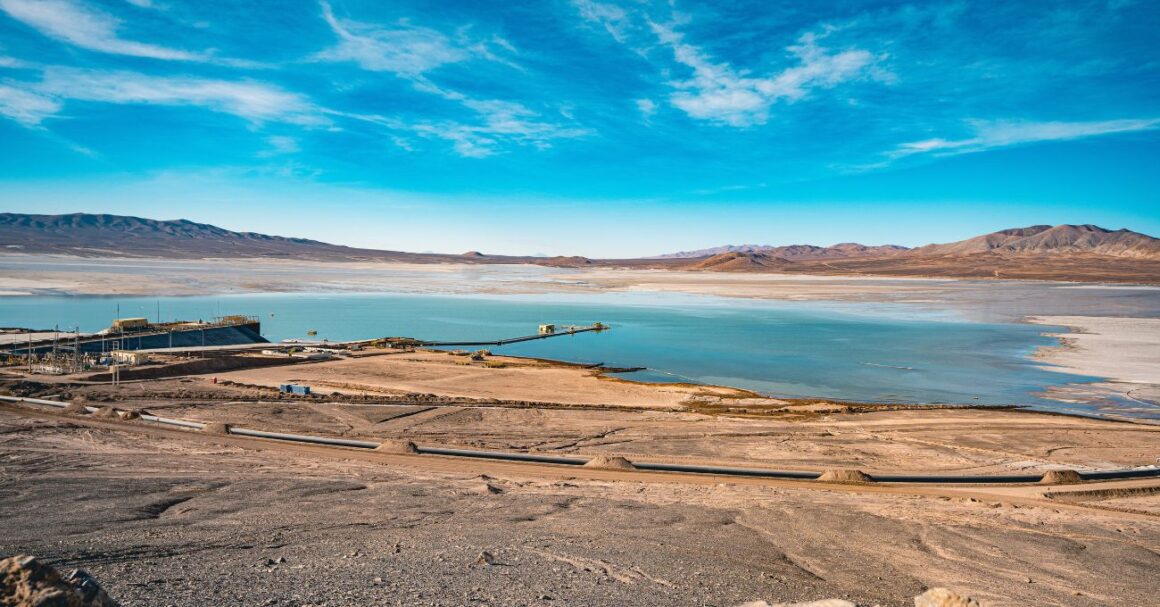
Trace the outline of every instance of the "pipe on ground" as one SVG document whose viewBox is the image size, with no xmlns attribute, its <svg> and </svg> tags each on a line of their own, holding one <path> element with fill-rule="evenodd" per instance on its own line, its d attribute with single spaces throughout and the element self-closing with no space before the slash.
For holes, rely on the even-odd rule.
<svg viewBox="0 0 1160 607">
<path fill-rule="evenodd" d="M 633 461 L 637 470 L 733 476 L 814 480 L 821 476 L 821 472 L 659 463 Z M 481 459 L 578 466 L 586 464 L 590 459 L 524 453 L 429 447 L 417 447 L 417 453 L 422 454 Z M 870 475 L 872 482 L 890 483 L 985 484 L 1022 484 L 1039 482 L 1043 474 L 985 476 L 907 475 Z M 375 449 L 381 446 L 379 442 L 261 431 L 237 427 L 227 427 L 230 434 L 275 440 L 365 449 Z M 1083 480 L 1105 480 L 1160 477 L 1160 467 L 1082 472 L 1078 473 Z M 207 424 L 145 414 L 139 419 L 157 423 L 202 430 Z M 64 408 L 66 403 L 41 399 L 0 396 L 1 401 L 20 402 Z M 86 407 L 91 411 L 96 412 L 96 407 Z"/>
</svg>

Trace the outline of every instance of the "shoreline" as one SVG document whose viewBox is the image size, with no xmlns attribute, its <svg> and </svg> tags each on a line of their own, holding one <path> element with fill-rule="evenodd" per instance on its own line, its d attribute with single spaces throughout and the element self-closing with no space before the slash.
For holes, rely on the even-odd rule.
<svg viewBox="0 0 1160 607">
<path fill-rule="evenodd" d="M 501 288 L 465 290 L 480 293 L 538 293 L 588 291 L 632 291 L 679 292 L 741 298 L 805 300 L 835 298 L 852 289 L 854 296 L 874 295 L 939 294 L 941 286 L 958 284 L 1072 286 L 1079 285 L 1160 290 L 1159 283 L 1019 277 L 867 274 L 857 273 L 719 272 L 611 266 L 564 267 L 531 263 L 497 263 L 373 261 L 366 260 L 332 261 L 247 258 L 78 257 L 59 255 L 28 255 L 0 253 L 0 297 L 71 296 L 196 296 L 200 295 L 383 292 L 397 291 L 405 280 L 423 274 L 452 279 L 466 273 L 477 275 L 519 275 L 521 289 L 515 291 L 510 280 Z M 446 286 L 449 294 L 466 291 L 461 287 Z M 783 294 L 772 288 L 790 288 L 795 292 Z M 309 288 L 294 288 L 287 285 L 305 285 Z M 438 292 L 426 288 L 418 292 Z"/>
<path fill-rule="evenodd" d="M 1027 323 L 1067 327 L 1068 333 L 1044 333 L 1059 340 L 1059 345 L 1039 348 L 1029 357 L 1046 370 L 1095 377 L 1098 381 L 1070 384 L 1045 390 L 1047 397 L 1059 400 L 1098 404 L 1110 401 L 1136 405 L 1142 410 L 1160 416 L 1160 318 L 1088 316 L 1028 316 Z"/>
</svg>

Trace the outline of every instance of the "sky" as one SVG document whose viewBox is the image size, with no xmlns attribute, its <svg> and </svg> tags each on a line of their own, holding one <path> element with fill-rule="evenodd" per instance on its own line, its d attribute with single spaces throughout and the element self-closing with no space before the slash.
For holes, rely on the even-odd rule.
<svg viewBox="0 0 1160 607">
<path fill-rule="evenodd" d="M 39 213 L 99 212 L 200 221 L 230 228 L 391 250 L 631 257 L 731 244 L 922 244 L 957 240 L 999 229 L 1037 224 L 1088 223 L 1160 235 L 1160 7 L 1154 0 L 994 2 L 552 0 L 502 3 L 353 0 L 0 0 L 0 211 Z"/>
</svg>

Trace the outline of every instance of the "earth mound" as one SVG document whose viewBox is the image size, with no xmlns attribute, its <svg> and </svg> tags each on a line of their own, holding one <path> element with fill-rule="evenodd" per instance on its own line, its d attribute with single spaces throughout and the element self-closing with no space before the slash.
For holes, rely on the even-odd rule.
<svg viewBox="0 0 1160 607">
<path fill-rule="evenodd" d="M 380 452 L 398 454 L 418 454 L 417 446 L 413 442 L 405 440 L 388 440 L 383 442 L 374 450 Z"/>
<path fill-rule="evenodd" d="M 205 424 L 201 431 L 206 433 L 224 435 L 228 435 L 230 432 L 230 427 L 228 424 L 221 422 L 210 422 Z"/>
<path fill-rule="evenodd" d="M 22 555 L 0 560 L 0 605 L 16 607 L 30 606 L 61 607 L 118 607 L 118 603 L 109 597 L 96 581 L 84 571 L 76 570 L 64 576 L 51 567 L 30 556 Z"/>
<path fill-rule="evenodd" d="M 617 470 L 635 470 L 637 469 L 630 461 L 623 457 L 615 456 L 596 456 L 583 465 L 584 467 Z"/>
<path fill-rule="evenodd" d="M 114 419 L 118 418 L 117 412 L 113 407 L 107 406 L 101 406 L 93 415 L 94 417 L 108 419 Z"/>
<path fill-rule="evenodd" d="M 64 409 L 64 413 L 71 414 L 82 415 L 88 413 L 87 408 L 87 399 L 81 395 L 72 399 Z"/>
<path fill-rule="evenodd" d="M 1045 473 L 1040 481 L 1040 484 L 1072 484 L 1079 483 L 1083 480 L 1077 471 L 1068 469 L 1063 470 L 1051 470 Z"/>
<path fill-rule="evenodd" d="M 824 482 L 853 484 L 851 483 L 870 483 L 874 480 L 869 475 L 859 470 L 849 469 L 831 469 L 825 471 L 817 480 Z"/>
<path fill-rule="evenodd" d="M 933 588 L 920 595 L 915 597 L 914 602 L 915 607 L 980 607 L 980 604 L 975 599 L 957 594 L 945 588 Z"/>
<path fill-rule="evenodd" d="M 841 599 L 822 599 L 822 600 L 792 603 L 775 603 L 771 604 L 766 601 L 757 601 L 745 603 L 736 607 L 858 607 L 856 603 Z"/>
</svg>

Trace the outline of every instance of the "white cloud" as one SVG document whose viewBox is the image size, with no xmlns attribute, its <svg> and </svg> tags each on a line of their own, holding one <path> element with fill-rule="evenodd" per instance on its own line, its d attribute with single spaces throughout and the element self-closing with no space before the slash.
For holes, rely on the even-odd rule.
<svg viewBox="0 0 1160 607">
<path fill-rule="evenodd" d="M 643 98 L 641 99 L 636 99 L 635 104 L 638 110 L 646 120 L 652 117 L 657 110 L 657 104 L 650 99 Z"/>
<path fill-rule="evenodd" d="M 1113 134 L 1160 129 L 1160 118 L 1077 122 L 993 121 L 973 121 L 969 123 L 974 132 L 974 136 L 955 140 L 936 138 L 904 143 L 887 155 L 893 159 L 919 154 L 928 154 L 943 156 L 979 152 L 1002 147 L 1042 142 L 1071 140 Z"/>
<path fill-rule="evenodd" d="M 471 158 L 484 158 L 501 152 L 504 145 L 524 145 L 543 150 L 549 148 L 554 140 L 587 136 L 589 131 L 581 128 L 557 124 L 541 119 L 538 113 L 519 103 L 497 100 L 479 100 L 463 97 L 460 102 L 478 113 L 481 121 L 477 123 L 450 120 L 437 122 L 425 121 L 409 123 L 397 118 L 373 115 L 339 114 L 345 117 L 371 123 L 397 131 L 406 131 L 427 139 L 438 139 L 450 142 L 454 151 L 461 156 Z M 395 144 L 411 152 L 412 147 L 408 141 L 394 137 Z"/>
<path fill-rule="evenodd" d="M 32 63 L 19 59 L 13 57 L 0 55 L 0 68 L 22 69 L 26 69 L 34 67 Z"/>
<path fill-rule="evenodd" d="M 446 64 L 462 61 L 471 57 L 468 52 L 454 45 L 449 38 L 437 30 L 411 25 L 404 22 L 391 27 L 366 24 L 336 17 L 330 5 L 324 0 L 321 4 L 324 18 L 339 39 L 338 45 L 315 56 L 323 61 L 350 61 L 369 71 L 387 71 L 403 76 L 417 76 Z"/>
<path fill-rule="evenodd" d="M 632 19 L 628 12 L 617 5 L 586 0 L 573 0 L 572 4 L 585 20 L 599 25 L 605 29 L 617 42 L 626 43 L 628 33 L 632 26 Z"/>
<path fill-rule="evenodd" d="M 767 77 L 752 77 L 726 63 L 713 62 L 701 49 L 685 42 L 682 35 L 666 25 L 649 23 L 660 41 L 671 48 L 675 61 L 693 70 L 692 78 L 669 83 L 678 90 L 669 97 L 673 105 L 695 118 L 740 127 L 762 124 L 767 121 L 772 105 L 780 101 L 795 101 L 804 98 L 814 89 L 831 88 L 845 82 L 875 75 L 869 69 L 877 58 L 867 51 L 859 49 L 832 52 L 818 45 L 817 36 L 808 33 L 800 37 L 798 43 L 786 49 L 799 63 Z"/>
<path fill-rule="evenodd" d="M 298 153 L 300 149 L 298 142 L 295 138 L 287 136 L 272 136 L 265 138 L 269 148 L 257 154 L 261 157 L 272 157 L 282 155 Z"/>
<path fill-rule="evenodd" d="M 34 83 L 20 83 L 20 89 L 8 87 L 4 114 L 24 124 L 38 124 L 41 120 L 59 112 L 64 101 L 71 100 L 109 103 L 200 107 L 237 116 L 256 123 L 279 122 L 303 125 L 320 125 L 328 122 L 321 114 L 321 110 L 304 97 L 267 84 L 250 81 L 231 81 L 184 77 L 156 77 L 128 71 L 105 71 L 55 67 L 45 70 L 42 81 Z"/>
<path fill-rule="evenodd" d="M 503 145 L 524 145 L 546 150 L 554 139 L 577 137 L 587 134 L 586 130 L 548 121 L 522 103 L 493 99 L 480 99 L 436 83 L 428 73 L 442 66 L 478 58 L 522 69 L 517 65 L 498 56 L 487 43 L 473 42 L 468 38 L 470 26 L 459 27 L 454 40 L 436 30 L 402 22 L 390 27 L 363 23 L 337 17 L 328 3 L 323 0 L 321 4 L 323 17 L 340 40 L 337 46 L 316 55 L 317 59 L 327 61 L 352 61 L 367 71 L 390 72 L 410 82 L 414 89 L 458 104 L 476 114 L 480 122 L 457 120 L 406 122 L 398 118 L 368 115 L 346 114 L 340 115 L 380 125 L 395 131 L 406 131 L 424 138 L 449 141 L 454 151 L 464 157 L 479 158 L 495 155 Z M 491 36 L 490 43 L 508 53 L 515 53 L 515 47 L 501 37 Z M 395 136 L 395 144 L 410 151 L 410 143 Z"/>
<path fill-rule="evenodd" d="M 0 0 L 0 9 L 13 18 L 35 29 L 44 35 L 85 49 L 105 53 L 168 60 L 201 61 L 207 58 L 195 53 L 122 39 L 118 35 L 120 21 L 111 16 L 70 0 Z"/>
<path fill-rule="evenodd" d="M 42 120 L 53 115 L 58 112 L 61 106 L 59 102 L 51 98 L 23 89 L 0 83 L 0 114 L 25 126 L 34 127 L 40 124 Z"/>
</svg>

